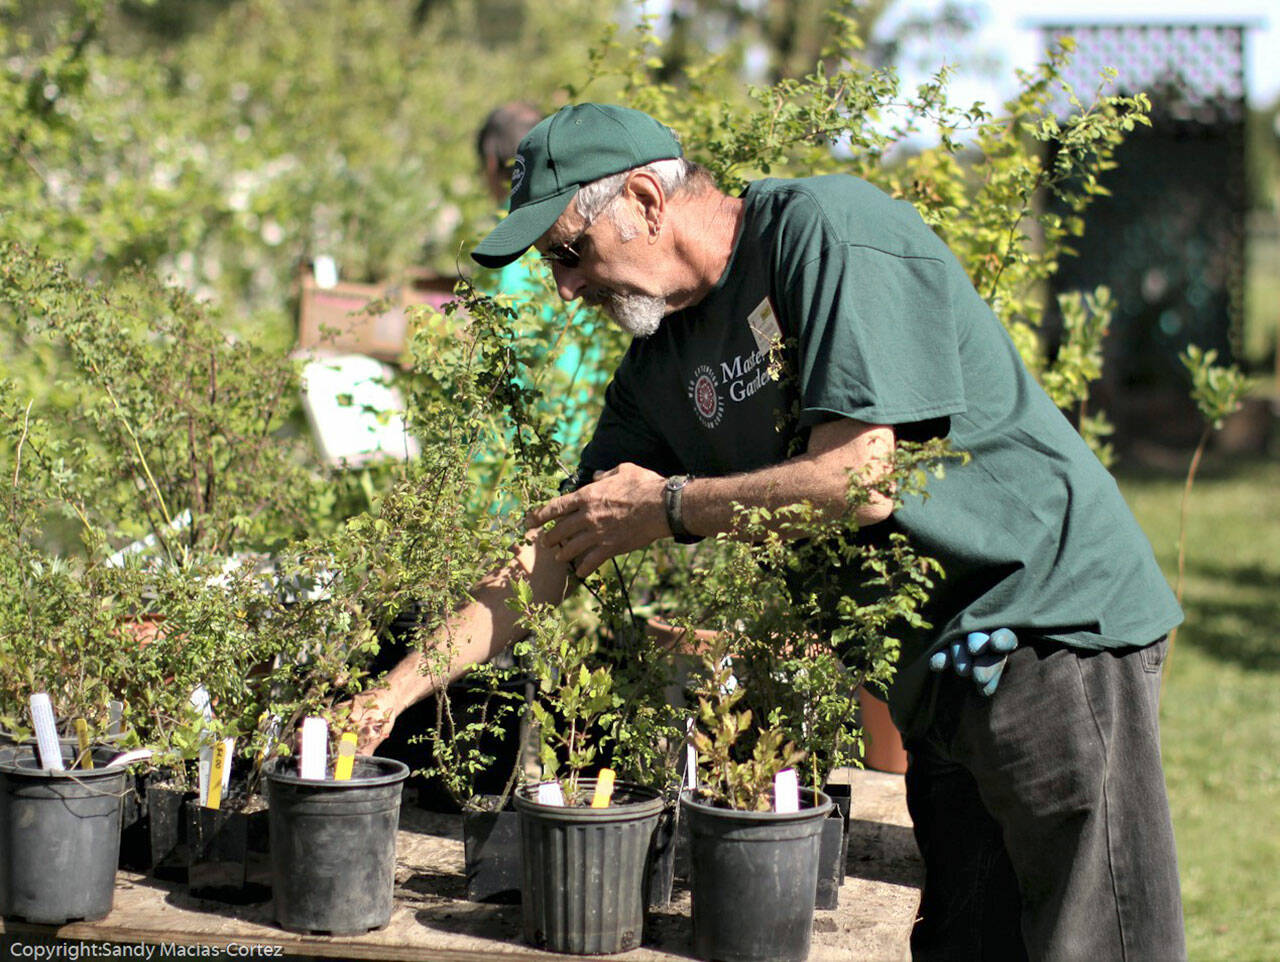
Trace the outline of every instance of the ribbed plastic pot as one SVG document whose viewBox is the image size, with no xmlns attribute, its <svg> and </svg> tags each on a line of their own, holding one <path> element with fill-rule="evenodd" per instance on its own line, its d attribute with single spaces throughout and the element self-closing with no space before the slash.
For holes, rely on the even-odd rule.
<svg viewBox="0 0 1280 962">
<path fill-rule="evenodd" d="M 351 780 L 305 780 L 297 777 L 294 760 L 274 759 L 264 770 L 268 794 L 272 892 L 275 918 L 279 926 L 294 932 L 339 935 L 357 934 L 385 926 L 391 917 L 395 867 L 395 845 L 403 783 L 410 773 L 407 766 L 398 760 L 375 757 L 357 757 Z"/>
<path fill-rule="evenodd" d="M 800 812 L 787 814 L 739 811 L 718 807 L 684 792 L 681 798 L 683 816 L 688 820 L 691 848 L 690 879 L 694 950 L 698 958 L 729 962 L 802 962 L 809 954 L 817 882 L 821 831 L 834 803 L 823 793 L 802 789 Z"/>
<path fill-rule="evenodd" d="M 532 798 L 537 788 L 528 786 L 518 789 L 513 800 L 520 817 L 523 866 L 522 904 L 524 937 L 530 944 L 557 952 L 577 954 L 611 954 L 637 948 L 642 942 L 651 841 L 664 805 L 659 791 L 620 782 L 615 787 L 612 804 L 606 808 L 540 805 Z M 588 799 L 594 794 L 595 779 L 581 779 L 579 792 Z"/>
<path fill-rule="evenodd" d="M 95 770 L 44 771 L 24 753 L 0 752 L 0 914 L 33 923 L 57 925 L 79 920 L 94 921 L 104 918 L 112 909 L 120 839 L 122 800 L 126 790 L 126 770 L 102 768 L 117 752 L 110 748 L 94 750 Z"/>
</svg>

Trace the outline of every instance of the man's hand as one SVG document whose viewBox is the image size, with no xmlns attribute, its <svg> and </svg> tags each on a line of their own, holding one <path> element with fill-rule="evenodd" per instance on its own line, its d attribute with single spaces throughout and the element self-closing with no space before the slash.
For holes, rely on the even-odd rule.
<svg viewBox="0 0 1280 962">
<path fill-rule="evenodd" d="M 930 659 L 930 669 L 939 673 L 950 665 L 961 678 L 971 677 L 981 695 L 989 696 L 996 690 L 1004 669 L 1008 654 L 1017 647 L 1018 641 L 1014 632 L 1007 628 L 1000 628 L 990 634 L 978 631 L 971 632 L 963 642 L 957 641 L 934 653 Z"/>
<path fill-rule="evenodd" d="M 357 733 L 357 753 L 369 756 L 389 736 L 399 712 L 389 692 L 385 689 L 373 688 L 353 697 L 350 703 L 350 729 Z"/>
<path fill-rule="evenodd" d="M 526 527 L 532 529 L 555 522 L 554 526 L 541 532 L 538 539 L 560 561 L 569 563 L 579 578 L 584 578 L 610 558 L 644 547 L 670 534 L 662 502 L 663 476 L 631 463 L 624 463 L 609 471 L 596 473 L 592 482 L 571 493 L 556 498 L 528 513 L 525 519 Z"/>
</svg>

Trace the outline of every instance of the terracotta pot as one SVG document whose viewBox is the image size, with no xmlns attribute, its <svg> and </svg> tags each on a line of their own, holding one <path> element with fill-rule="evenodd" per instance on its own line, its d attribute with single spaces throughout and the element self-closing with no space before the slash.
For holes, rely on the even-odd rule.
<svg viewBox="0 0 1280 962">
<path fill-rule="evenodd" d="M 905 774 L 907 766 L 908 757 L 903 745 L 900 733 L 891 719 L 887 703 L 860 686 L 857 690 L 856 695 L 859 705 L 864 738 L 864 764 L 868 769 L 895 774 Z"/>
</svg>

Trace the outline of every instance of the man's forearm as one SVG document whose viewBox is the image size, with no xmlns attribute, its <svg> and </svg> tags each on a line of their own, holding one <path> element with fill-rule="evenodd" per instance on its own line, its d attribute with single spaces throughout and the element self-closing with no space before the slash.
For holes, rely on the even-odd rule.
<svg viewBox="0 0 1280 962">
<path fill-rule="evenodd" d="M 833 518 L 848 514 L 851 474 L 856 474 L 863 485 L 873 485 L 889 470 L 894 444 L 893 429 L 846 420 L 816 427 L 807 452 L 777 464 L 737 475 L 694 479 L 684 488 L 682 502 L 683 522 L 693 534 L 706 535 L 733 530 L 737 520 L 736 504 L 775 510 L 806 501 L 824 517 Z M 853 518 L 860 527 L 884 521 L 892 512 L 892 499 L 869 487 L 866 502 L 855 507 Z M 775 529 L 789 534 L 784 520 Z"/>
<path fill-rule="evenodd" d="M 401 711 L 461 676 L 471 667 L 489 660 L 521 637 L 520 614 L 509 606 L 515 580 L 529 580 L 535 602 L 560 603 L 566 591 L 568 567 L 530 539 L 523 544 L 508 565 L 486 577 L 473 588 L 471 601 L 456 611 L 432 639 L 432 652 L 413 651 L 389 671 L 381 686 L 388 692 L 396 712 Z"/>
</svg>

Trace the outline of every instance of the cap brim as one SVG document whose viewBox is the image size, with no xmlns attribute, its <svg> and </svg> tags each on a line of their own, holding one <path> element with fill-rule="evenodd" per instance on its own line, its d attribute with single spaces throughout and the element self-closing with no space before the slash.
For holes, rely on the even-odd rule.
<svg viewBox="0 0 1280 962">
<path fill-rule="evenodd" d="M 555 224 L 579 189 L 579 185 L 575 184 L 555 194 L 522 206 L 505 218 L 471 253 L 472 259 L 486 268 L 500 268 L 516 260 Z"/>
</svg>

